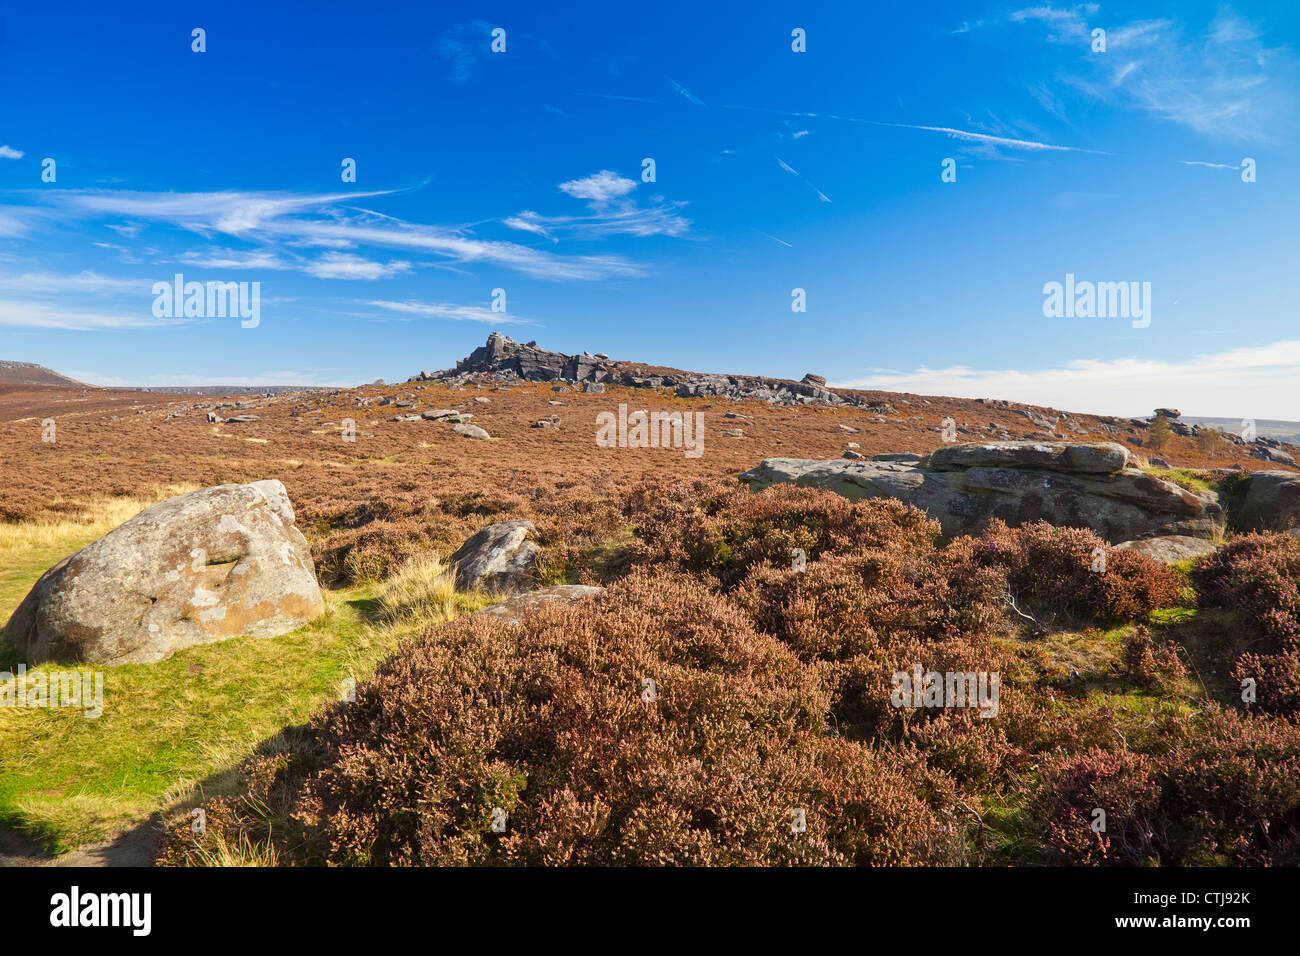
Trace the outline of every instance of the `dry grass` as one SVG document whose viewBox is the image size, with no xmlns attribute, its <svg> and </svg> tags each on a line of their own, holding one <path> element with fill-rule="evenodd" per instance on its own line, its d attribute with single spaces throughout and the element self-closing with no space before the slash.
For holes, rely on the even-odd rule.
<svg viewBox="0 0 1300 956">
<path fill-rule="evenodd" d="M 0 524 L 0 559 L 16 553 L 65 546 L 82 539 L 96 540 L 152 504 L 201 487 L 193 482 L 156 487 L 143 495 L 128 497 L 99 497 L 75 504 L 76 513 L 65 516 L 43 516 L 35 520 Z M 66 507 L 72 503 L 62 502 Z"/>
<path fill-rule="evenodd" d="M 393 576 L 382 583 L 377 594 L 378 616 L 382 622 L 421 626 L 432 625 L 447 621 L 489 603 L 489 599 L 483 596 L 461 594 L 456 590 L 453 570 L 447 566 L 436 552 L 427 552 L 408 559 Z"/>
</svg>

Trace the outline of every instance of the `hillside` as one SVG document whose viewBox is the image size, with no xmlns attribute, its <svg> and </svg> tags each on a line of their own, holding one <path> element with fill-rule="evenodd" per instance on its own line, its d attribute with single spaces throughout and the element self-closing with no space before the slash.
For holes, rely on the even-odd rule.
<svg viewBox="0 0 1300 956">
<path fill-rule="evenodd" d="M 95 387 L 64 376 L 36 363 L 0 360 L 0 385 L 49 385 L 78 388 L 91 388 Z"/>
</svg>

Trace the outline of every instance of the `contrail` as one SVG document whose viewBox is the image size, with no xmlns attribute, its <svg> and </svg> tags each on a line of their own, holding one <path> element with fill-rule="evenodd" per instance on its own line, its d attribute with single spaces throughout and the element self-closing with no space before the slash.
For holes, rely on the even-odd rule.
<svg viewBox="0 0 1300 956">
<path fill-rule="evenodd" d="M 706 104 L 684 87 L 670 77 L 666 77 L 668 81 L 678 92 L 695 105 L 705 108 L 708 108 Z"/>
<path fill-rule="evenodd" d="M 944 127 L 884 122 L 833 114 L 787 111 L 736 105 L 723 105 L 724 109 L 760 112 L 793 117 L 827 119 L 884 127 L 909 129 L 942 133 L 952 138 L 1004 146 L 1010 148 L 1030 150 L 1078 152 L 1102 155 L 1112 155 L 1107 152 L 996 136 Z"/>
</svg>

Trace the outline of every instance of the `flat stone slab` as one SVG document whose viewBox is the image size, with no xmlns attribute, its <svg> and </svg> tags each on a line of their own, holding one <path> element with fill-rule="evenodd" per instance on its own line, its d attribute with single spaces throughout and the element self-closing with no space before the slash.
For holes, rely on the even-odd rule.
<svg viewBox="0 0 1300 956">
<path fill-rule="evenodd" d="M 1115 550 L 1128 550 L 1147 555 L 1164 564 L 1172 564 L 1213 553 L 1219 549 L 1222 545 L 1208 539 L 1179 535 L 1170 535 L 1123 542 L 1114 546 Z"/>
<path fill-rule="evenodd" d="M 1014 526 L 1042 519 L 1057 526 L 1088 527 L 1110 542 L 1176 534 L 1204 538 L 1214 538 L 1223 530 L 1223 510 L 1213 492 L 1194 493 L 1133 468 L 1113 474 L 1067 474 L 1039 468 L 1020 469 L 984 467 L 939 472 L 905 462 L 771 458 L 738 477 L 754 491 L 780 483 L 829 489 L 852 500 L 890 496 L 919 508 L 939 522 L 944 536 L 979 533 L 995 518 Z"/>
<path fill-rule="evenodd" d="M 604 593 L 605 589 L 598 586 L 576 585 L 560 585 L 533 590 L 513 597 L 475 612 L 474 616 L 491 617 L 507 621 L 516 621 L 531 612 L 555 602 L 569 603 L 587 597 L 594 597 Z"/>
<path fill-rule="evenodd" d="M 992 442 L 954 444 L 940 448 L 923 460 L 925 466 L 934 470 L 948 470 L 981 467 L 1044 469 L 1075 474 L 1108 474 L 1121 471 L 1128 465 L 1130 453 L 1125 446 L 1111 442 L 1066 442 L 996 441 Z"/>
</svg>

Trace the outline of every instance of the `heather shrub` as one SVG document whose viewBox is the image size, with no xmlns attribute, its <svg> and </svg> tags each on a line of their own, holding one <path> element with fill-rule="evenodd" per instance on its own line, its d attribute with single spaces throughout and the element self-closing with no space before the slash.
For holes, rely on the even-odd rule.
<svg viewBox="0 0 1300 956">
<path fill-rule="evenodd" d="M 1232 675 L 1239 685 L 1248 679 L 1255 682 L 1255 700 L 1251 706 L 1267 713 L 1300 717 L 1300 649 L 1295 648 L 1294 643 L 1287 649 L 1273 654 L 1245 653 L 1239 657 L 1233 668 Z"/>
<path fill-rule="evenodd" d="M 1231 668 L 1235 681 L 1254 680 L 1258 709 L 1272 714 L 1300 715 L 1300 539 L 1287 534 L 1255 533 L 1236 537 L 1223 548 L 1199 561 L 1192 571 L 1202 606 L 1233 608 L 1236 620 L 1263 640 L 1264 647 L 1241 655 Z"/>
<path fill-rule="evenodd" d="M 1192 731 L 1183 735 L 1164 761 L 1166 783 L 1162 808 L 1177 823 L 1166 862 L 1187 865 L 1223 864 L 1242 866 L 1271 865 L 1300 866 L 1300 725 L 1293 719 L 1243 716 L 1239 712 L 1210 708 Z"/>
<path fill-rule="evenodd" d="M 1045 823 L 1043 837 L 1047 851 L 1059 862 L 1076 865 L 1116 864 L 1137 865 L 1150 862 L 1158 855 L 1153 842 L 1153 828 L 1161 792 L 1154 761 L 1149 757 L 1124 750 L 1091 749 L 1081 754 L 1065 754 L 1048 758 L 1034 810 Z M 1093 829 L 1097 810 L 1104 811 L 1104 830 Z"/>
<path fill-rule="evenodd" d="M 972 567 L 1002 567 L 1007 571 L 1010 596 L 1020 606 L 1027 606 L 1050 621 L 1060 617 L 1085 618 L 1103 622 L 1125 622 L 1138 619 L 1155 609 L 1172 606 L 1179 601 L 1184 584 L 1178 574 L 1148 556 L 1125 550 L 1112 550 L 1092 530 L 1056 526 L 1041 521 L 1013 528 L 996 519 L 981 537 L 957 539 L 948 546 L 955 555 L 961 554 Z M 1105 552 L 1104 570 L 1094 571 L 1094 555 L 1098 547 Z"/>
<path fill-rule="evenodd" d="M 1159 865 L 1300 865 L 1300 728 L 1293 720 L 1245 716 L 1211 706 L 1204 714 L 1182 717 L 1183 727 L 1171 735 L 1170 745 L 1151 755 L 1111 748 L 1056 755 L 1048 759 L 1031 805 L 1040 833 L 1055 861 L 1070 864 Z M 1089 827 L 1095 807 L 1106 810 L 1106 832 L 1097 834 Z"/>
<path fill-rule="evenodd" d="M 1143 687 L 1158 692 L 1167 692 L 1173 689 L 1179 680 L 1186 676 L 1186 669 L 1174 645 L 1155 641 L 1152 637 L 1150 629 L 1143 625 L 1138 625 L 1133 632 L 1124 638 L 1121 654 L 1122 663 L 1126 674 Z"/>
<path fill-rule="evenodd" d="M 853 502 L 830 491 L 781 485 L 756 493 L 719 482 L 698 482 L 673 485 L 648 504 L 647 512 L 635 519 L 634 531 L 639 540 L 630 558 L 638 565 L 665 565 L 711 577 L 725 590 L 734 589 L 752 568 L 762 564 L 791 567 L 793 549 L 802 549 L 809 563 L 829 554 L 854 552 L 868 548 L 894 548 L 917 553 L 932 549 L 940 527 L 921 511 L 889 498 Z"/>
<path fill-rule="evenodd" d="M 462 619 L 431 630 L 386 661 L 350 702 L 332 705 L 313 720 L 307 747 L 281 755 L 279 766 L 262 766 L 258 803 L 284 807 L 283 850 L 299 861 L 345 864 L 904 864 L 959 860 L 964 836 L 951 811 L 951 783 L 916 757 L 904 759 L 826 733 L 829 694 L 818 675 L 779 642 L 755 631 L 737 607 L 683 577 L 635 572 L 597 601 L 545 608 L 516 625 L 489 619 Z M 239 814 L 217 806 L 223 840 L 232 841 Z M 494 810 L 505 811 L 505 832 L 491 832 Z M 793 810 L 802 810 L 807 830 L 792 832 Z"/>
<path fill-rule="evenodd" d="M 1300 638 L 1300 538 L 1280 533 L 1253 533 L 1236 537 L 1216 552 L 1200 560 L 1192 571 L 1201 606 L 1234 608 L 1243 623 L 1282 644 L 1291 644 Z"/>
<path fill-rule="evenodd" d="M 897 736 L 909 720 L 925 720 L 938 712 L 891 706 L 894 674 L 920 666 L 923 671 L 998 672 L 1001 659 L 986 636 L 1003 625 L 1002 576 L 995 571 L 978 570 L 972 575 L 950 576 L 950 569 L 933 550 L 919 557 L 895 548 L 870 548 L 854 554 L 828 556 L 809 564 L 804 572 L 768 564 L 755 568 L 731 597 L 761 630 L 782 640 L 804 660 L 818 662 L 832 693 L 832 714 L 841 733 L 857 738 Z"/>
</svg>

